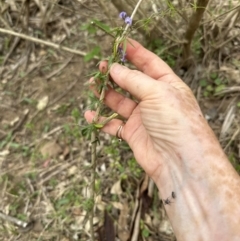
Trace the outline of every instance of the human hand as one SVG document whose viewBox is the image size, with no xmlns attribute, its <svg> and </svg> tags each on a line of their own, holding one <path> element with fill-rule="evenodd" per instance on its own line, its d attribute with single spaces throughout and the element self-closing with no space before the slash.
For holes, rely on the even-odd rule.
<svg viewBox="0 0 240 241">
<path fill-rule="evenodd" d="M 169 66 L 154 54 L 146 49 L 134 40 L 130 40 L 126 50 L 128 60 L 134 64 L 140 71 L 131 70 L 126 67 L 116 64 L 111 67 L 110 72 L 112 78 L 119 86 L 132 94 L 138 101 L 138 103 L 118 93 L 112 89 L 108 90 L 105 97 L 105 104 L 125 118 L 127 120 L 121 133 L 121 137 L 127 142 L 133 151 L 136 159 L 146 172 L 155 180 L 155 176 L 159 177 L 159 173 L 164 165 L 165 162 L 178 156 L 186 149 L 190 152 L 188 145 L 185 140 L 188 135 L 191 145 L 194 140 L 191 127 L 197 132 L 198 128 L 201 131 L 207 125 L 203 117 L 197 102 L 188 86 L 180 79 L 176 76 Z M 101 130 L 112 135 L 116 135 L 118 127 L 122 124 L 121 120 L 116 119 L 107 124 Z M 85 114 L 86 121 L 91 122 L 94 116 L 94 112 L 88 111 Z M 106 69 L 106 62 L 100 63 L 100 70 Z"/>
<path fill-rule="evenodd" d="M 227 159 L 216 138 L 203 116 L 196 100 L 188 86 L 178 77 L 174 73 L 169 66 L 154 54 L 147 50 L 134 40 L 130 40 L 126 50 L 128 60 L 134 64 L 139 71 L 115 64 L 111 66 L 110 71 L 111 77 L 120 87 L 133 95 L 138 101 L 130 99 L 111 89 L 106 92 L 105 104 L 125 118 L 126 122 L 121 132 L 121 136 L 129 145 L 133 151 L 136 159 L 149 176 L 153 179 L 158 187 L 162 197 L 166 199 L 174 191 L 177 196 L 173 204 L 166 209 L 176 236 L 178 240 L 238 240 L 240 233 L 238 226 L 240 219 L 240 206 L 238 201 L 240 197 L 239 187 L 240 181 L 239 177 Z M 102 128 L 103 131 L 114 136 L 122 122 L 118 119 L 114 119 Z M 93 120 L 95 112 L 87 111 L 85 117 L 89 123 Z M 106 69 L 106 62 L 100 63 L 100 69 Z M 234 209 L 228 208 L 234 206 Z"/>
</svg>

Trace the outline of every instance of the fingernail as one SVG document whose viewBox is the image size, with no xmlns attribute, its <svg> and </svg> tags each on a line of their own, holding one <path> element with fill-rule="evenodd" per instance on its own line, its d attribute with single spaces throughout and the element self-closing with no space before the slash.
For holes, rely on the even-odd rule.
<svg viewBox="0 0 240 241">
<path fill-rule="evenodd" d="M 122 71 L 124 67 L 121 65 L 117 63 L 114 63 L 111 67 L 111 69 L 110 70 L 112 74 L 118 74 Z"/>
</svg>

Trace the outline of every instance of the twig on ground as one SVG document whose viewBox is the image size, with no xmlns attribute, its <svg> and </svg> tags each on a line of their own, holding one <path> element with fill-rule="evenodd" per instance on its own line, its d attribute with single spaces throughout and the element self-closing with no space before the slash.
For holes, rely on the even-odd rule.
<svg viewBox="0 0 240 241">
<path fill-rule="evenodd" d="M 24 75 L 25 76 L 21 76 L 15 79 L 14 77 L 14 80 L 15 82 L 14 83 L 16 86 L 16 83 L 23 79 L 25 77 L 29 75 L 32 71 L 43 63 L 46 59 L 46 57 L 41 58 L 43 59 L 38 60 L 38 62 L 30 65 L 29 69 L 27 71 Z M 18 88 L 17 86 L 16 90 Z"/>
<path fill-rule="evenodd" d="M 43 40 L 33 37 L 23 34 L 9 30 L 1 28 L 0 27 L 0 32 L 6 34 L 12 35 L 27 40 L 37 43 L 41 44 L 57 49 L 62 50 L 75 54 L 82 56 L 86 56 L 86 53 L 82 51 L 73 49 L 57 44 L 47 41 Z M 94 59 L 99 59 L 99 57 L 95 56 Z"/>
<path fill-rule="evenodd" d="M 39 174 L 39 176 L 41 179 L 39 183 L 39 185 L 42 185 L 53 177 L 62 172 L 62 171 L 66 171 L 69 167 L 73 166 L 73 164 L 77 163 L 79 161 L 79 157 L 76 158 L 76 159 L 70 162 L 68 162 L 64 164 L 60 163 L 52 167 L 46 171 L 43 171 L 45 172 Z M 84 171 L 85 170 L 81 171 L 84 172 Z M 47 174 L 49 175 L 46 175 Z M 43 177 L 44 176 L 46 177 Z"/>
<path fill-rule="evenodd" d="M 21 230 L 21 231 L 26 232 L 31 230 L 33 226 L 33 222 L 32 221 L 28 222 L 26 222 L 11 216 L 6 214 L 1 211 L 0 212 L 0 218 L 4 220 L 12 223 L 18 226 Z"/>
<path fill-rule="evenodd" d="M 4 60 L 2 64 L 2 66 L 3 68 L 5 64 L 11 55 L 18 44 L 20 40 L 19 36 L 18 38 L 17 36 L 14 40 L 13 44 L 12 44 L 10 49 L 6 56 L 5 56 Z M 2 74 L 3 69 L 2 67 L 1 76 Z"/>
<path fill-rule="evenodd" d="M 240 131 L 239 127 L 234 133 L 231 138 L 227 145 L 224 147 L 224 151 L 225 153 L 228 148 L 238 135 Z"/>
<path fill-rule="evenodd" d="M 240 86 L 234 86 L 230 87 L 226 87 L 222 90 L 215 94 L 216 95 L 228 94 L 231 93 L 236 92 L 240 92 Z"/>
<path fill-rule="evenodd" d="M 73 57 L 72 55 L 69 59 L 68 58 L 66 62 L 65 60 L 65 63 L 56 70 L 52 72 L 44 78 L 48 79 L 47 80 L 51 78 L 55 75 L 56 75 L 66 67 L 71 61 Z"/>
<path fill-rule="evenodd" d="M 21 127 L 27 118 L 28 114 L 29 114 L 29 110 L 27 109 L 26 109 L 23 114 L 24 114 L 23 116 L 18 122 L 14 128 L 10 131 L 12 135 Z M 0 140 L 4 139 L 8 134 L 7 132 L 6 134 L 0 137 Z"/>
<path fill-rule="evenodd" d="M 42 137 L 36 140 L 29 145 L 29 147 L 32 147 L 38 144 L 43 140 L 48 138 L 55 133 L 58 132 L 63 131 L 61 130 L 65 127 L 63 126 L 59 126 L 55 128 L 47 133 L 43 134 Z"/>
</svg>

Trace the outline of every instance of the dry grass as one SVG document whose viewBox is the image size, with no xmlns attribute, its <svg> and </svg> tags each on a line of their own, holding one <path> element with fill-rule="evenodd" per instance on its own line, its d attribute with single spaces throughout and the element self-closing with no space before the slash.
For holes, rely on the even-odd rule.
<svg viewBox="0 0 240 241">
<path fill-rule="evenodd" d="M 0 182 L 1 195 L 0 211 L 30 225 L 26 227 L 18 227 L 10 221 L 0 218 L 0 240 L 89 240 L 89 226 L 88 213 L 91 206 L 89 199 L 90 175 L 91 171 L 89 143 L 81 137 L 78 123 L 84 124 L 83 113 L 88 106 L 87 95 L 84 85 L 90 72 L 96 70 L 96 61 L 85 62 L 82 57 L 14 36 L 0 34 L 0 43 L 1 78 L 0 87 L 0 163 L 1 167 Z M 158 39 L 145 38 L 140 31 L 133 30 L 134 37 L 144 42 L 170 64 L 192 89 L 197 97 L 205 116 L 214 130 L 233 165 L 240 172 L 240 145 L 239 141 L 240 105 L 239 91 L 240 75 L 240 34 L 238 1 L 232 1 L 232 6 L 227 5 L 225 0 L 216 5 L 212 0 L 210 7 L 192 43 L 194 65 L 187 70 L 180 69 L 182 42 L 180 40 L 185 28 L 186 18 L 190 16 L 192 9 L 189 4 L 155 20 L 162 25 L 161 29 L 153 22 L 149 29 L 158 33 Z M 175 240 L 172 231 L 156 189 L 143 173 L 136 163 L 127 145 L 102 134 L 98 150 L 97 179 L 95 185 L 97 189 L 95 207 L 96 218 L 94 220 L 96 231 L 101 238 L 104 233 L 111 233 L 115 226 L 115 235 L 123 241 L 133 234 L 138 233 L 142 240 Z M 87 53 L 95 46 L 101 46 L 102 55 L 107 56 L 111 50 L 108 44 L 113 40 L 99 30 L 93 35 L 86 26 L 93 18 L 101 20 L 110 25 L 115 21 L 118 11 L 113 5 L 95 1 L 40 1 L 16 0 L 1 4 L 0 27 L 50 42 Z M 155 1 L 156 5 L 152 6 L 148 4 L 142 8 L 139 17 L 148 16 L 159 7 L 167 9 L 162 1 Z M 144 214 L 140 222 L 140 211 L 141 207 Z M 175 7 L 185 1 L 174 2 Z"/>
</svg>

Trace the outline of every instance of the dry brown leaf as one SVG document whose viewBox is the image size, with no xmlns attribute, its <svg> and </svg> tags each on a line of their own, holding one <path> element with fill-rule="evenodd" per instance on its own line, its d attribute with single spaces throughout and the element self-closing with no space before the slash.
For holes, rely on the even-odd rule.
<svg viewBox="0 0 240 241">
<path fill-rule="evenodd" d="M 56 158 L 61 152 L 62 154 L 62 149 L 60 145 L 54 140 L 55 141 L 50 141 L 44 144 L 40 149 L 40 153 L 45 157 L 52 158 Z"/>
<path fill-rule="evenodd" d="M 6 149 L 2 151 L 1 150 L 0 155 L 2 157 L 4 157 L 10 154 L 10 151 L 7 149 Z"/>
<path fill-rule="evenodd" d="M 220 69 L 220 71 L 224 71 L 227 75 L 228 79 L 235 81 L 236 83 L 240 83 L 240 71 L 235 69 L 232 67 L 222 66 Z"/>
<path fill-rule="evenodd" d="M 41 111 L 41 110 L 45 109 L 48 103 L 49 99 L 49 97 L 48 96 L 44 96 L 43 98 L 39 100 L 37 105 L 37 109 Z"/>
<path fill-rule="evenodd" d="M 68 169 L 67 174 L 69 176 L 71 176 L 77 173 L 78 169 L 79 168 L 75 165 L 72 166 Z"/>
<path fill-rule="evenodd" d="M 105 204 L 102 200 L 102 196 L 101 195 L 97 195 L 95 198 L 95 204 L 97 208 L 101 211 L 104 211 L 106 206 L 106 202 Z"/>
<path fill-rule="evenodd" d="M 88 220 L 85 226 L 85 230 L 89 232 L 90 230 L 90 220 Z M 99 218 L 95 217 L 93 219 L 93 225 L 95 225 L 99 222 Z"/>
<path fill-rule="evenodd" d="M 112 187 L 110 192 L 111 194 L 115 194 L 119 195 L 123 193 L 121 186 L 121 180 L 120 180 L 115 183 L 114 184 Z"/>
<path fill-rule="evenodd" d="M 118 222 L 118 236 L 121 241 L 126 241 L 128 240 L 130 235 L 130 231 L 128 229 L 128 221 L 129 211 L 129 207 L 127 201 L 123 201 L 125 202 L 122 205 L 122 206 Z"/>
<path fill-rule="evenodd" d="M 229 108 L 223 123 L 221 131 L 220 136 L 221 139 L 225 137 L 226 137 L 226 136 L 229 132 L 231 126 L 235 117 L 235 114 L 236 110 L 235 105 L 231 104 L 233 105 L 229 104 L 231 105 L 230 108 Z"/>
<path fill-rule="evenodd" d="M 140 188 L 140 196 L 148 189 L 149 179 L 149 177 L 146 173 L 145 176 Z"/>
</svg>

